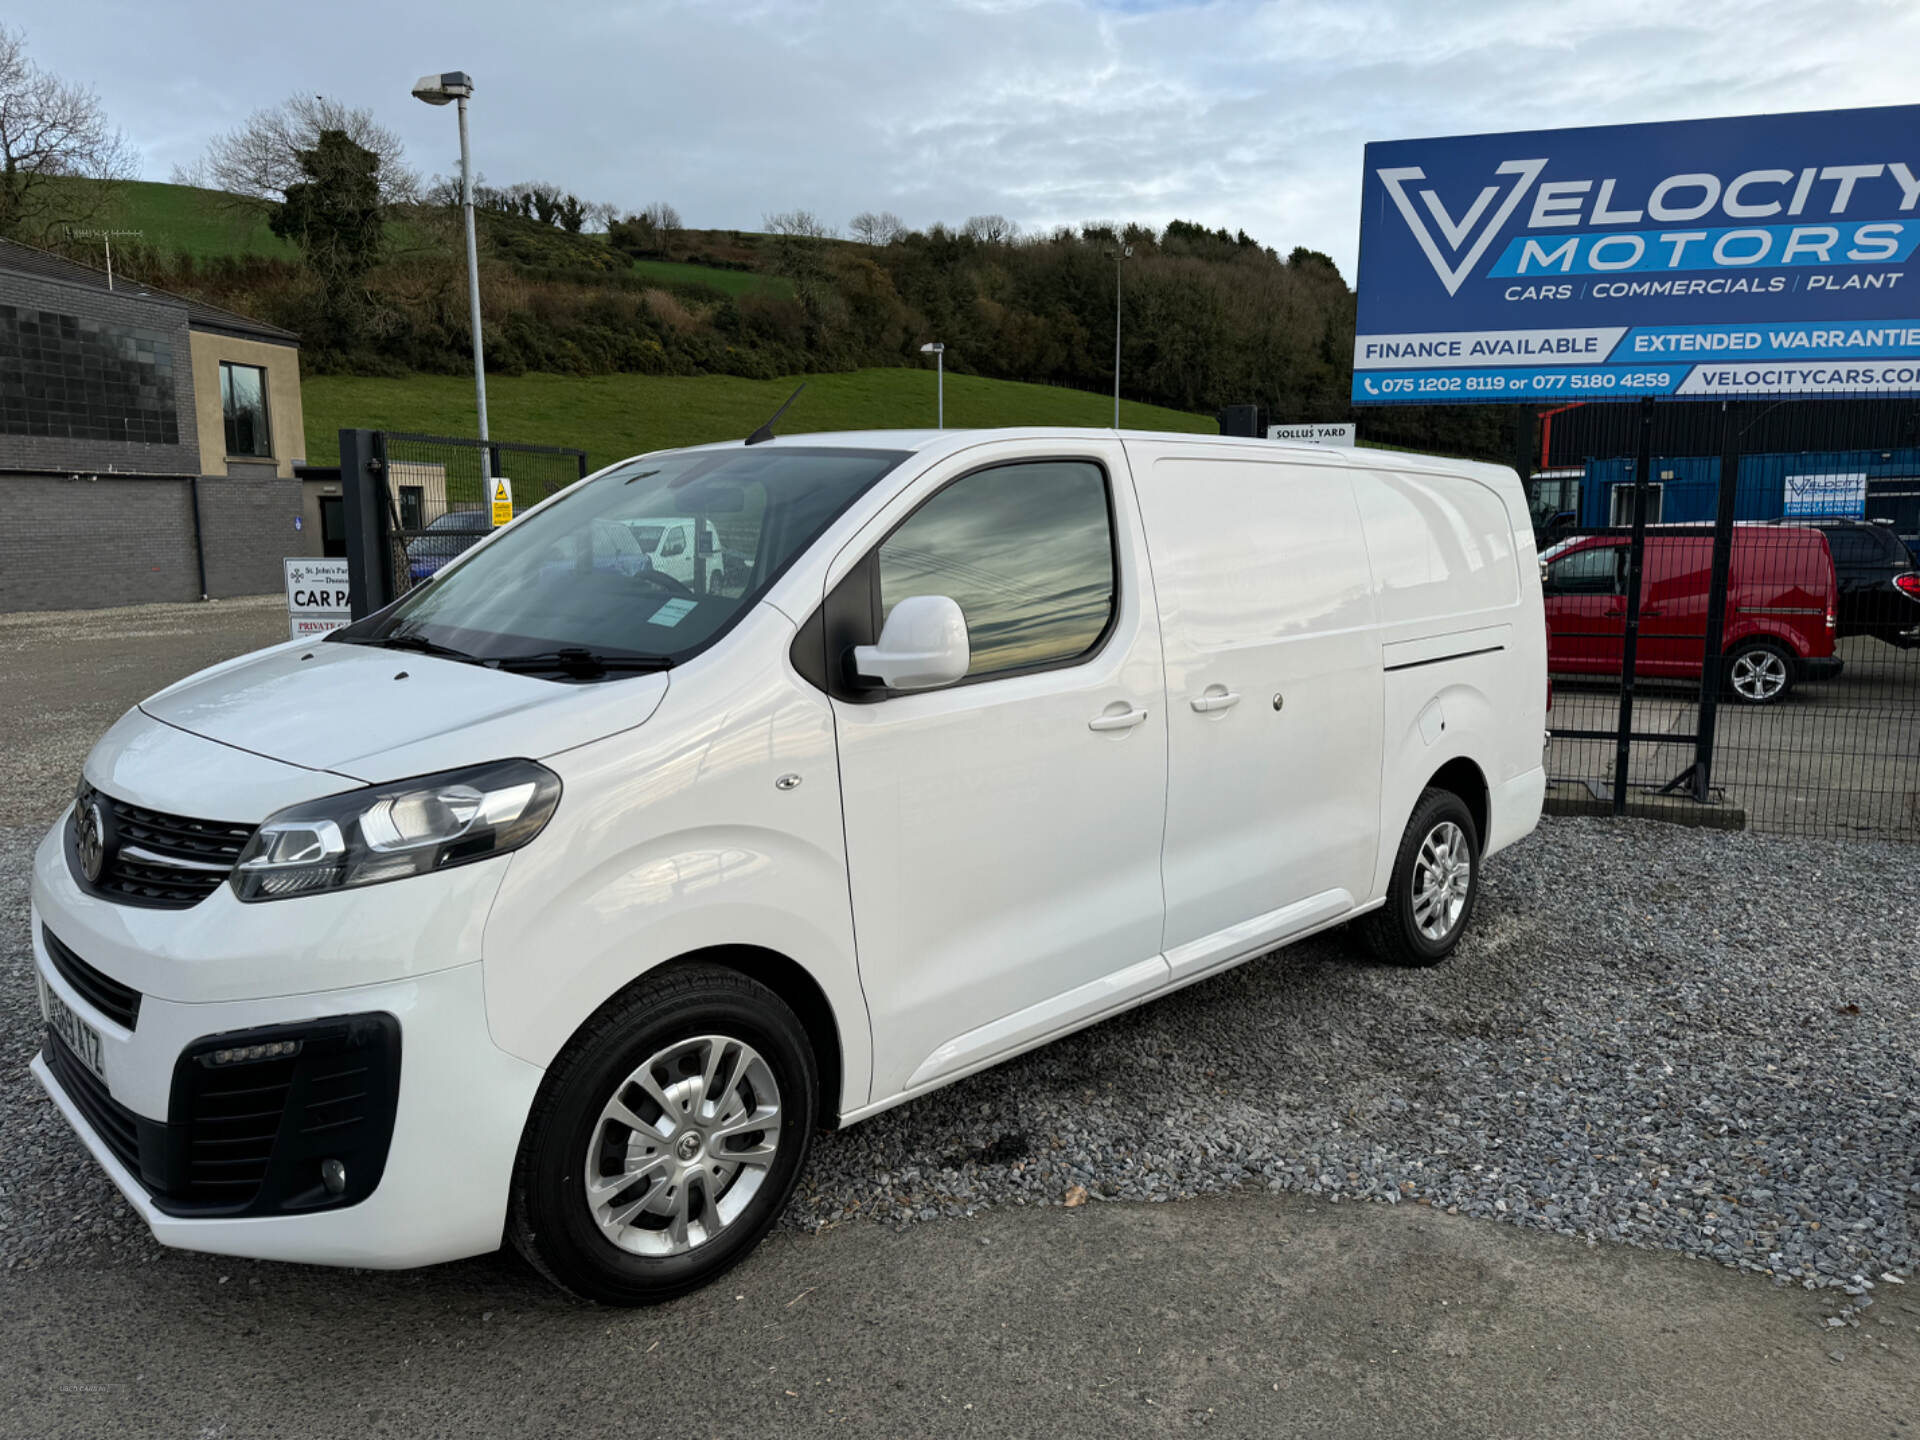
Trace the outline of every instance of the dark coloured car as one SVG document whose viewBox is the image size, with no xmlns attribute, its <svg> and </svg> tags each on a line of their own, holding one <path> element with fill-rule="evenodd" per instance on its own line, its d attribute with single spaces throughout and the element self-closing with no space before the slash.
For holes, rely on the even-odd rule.
<svg viewBox="0 0 1920 1440">
<path fill-rule="evenodd" d="M 1769 523 L 1817 529 L 1825 535 L 1834 562 L 1839 592 L 1837 637 L 1868 635 L 1903 648 L 1920 648 L 1920 575 L 1916 575 L 1912 554 L 1891 527 L 1871 521 L 1837 517 L 1810 517 Z"/>
<path fill-rule="evenodd" d="M 449 511 L 430 522 L 424 533 L 407 542 L 406 551 L 410 576 L 414 581 L 425 580 L 492 531 L 491 516 L 484 510 L 468 511 Z"/>
</svg>

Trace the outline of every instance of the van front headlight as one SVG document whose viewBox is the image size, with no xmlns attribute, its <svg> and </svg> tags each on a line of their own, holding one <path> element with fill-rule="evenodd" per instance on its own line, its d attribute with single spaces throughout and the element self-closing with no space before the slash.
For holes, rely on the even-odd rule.
<svg viewBox="0 0 1920 1440">
<path fill-rule="evenodd" d="M 361 789 L 290 807 L 267 818 L 245 847 L 230 876 L 235 895 L 244 902 L 276 900 L 395 880 L 460 865 L 518 849 L 538 835 L 556 808 L 562 789 L 559 778 L 537 762 L 515 759 Z"/>
</svg>

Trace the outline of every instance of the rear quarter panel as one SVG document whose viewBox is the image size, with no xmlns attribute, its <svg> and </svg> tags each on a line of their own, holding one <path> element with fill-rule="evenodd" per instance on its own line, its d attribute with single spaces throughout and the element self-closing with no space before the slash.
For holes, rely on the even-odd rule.
<svg viewBox="0 0 1920 1440">
<path fill-rule="evenodd" d="M 1455 759 L 1470 759 L 1482 772 L 1492 797 L 1533 792 L 1524 778 L 1539 770 L 1546 719 L 1546 618 L 1527 507 L 1516 473 L 1497 466 L 1407 461 L 1407 469 L 1355 469 L 1354 478 L 1379 597 L 1385 674 L 1380 843 L 1371 899 L 1385 895 L 1401 834 L 1422 790 L 1441 767 Z M 1489 837 L 1510 844 L 1537 824 L 1538 801 L 1517 801 L 1526 813 L 1493 816 Z"/>
</svg>

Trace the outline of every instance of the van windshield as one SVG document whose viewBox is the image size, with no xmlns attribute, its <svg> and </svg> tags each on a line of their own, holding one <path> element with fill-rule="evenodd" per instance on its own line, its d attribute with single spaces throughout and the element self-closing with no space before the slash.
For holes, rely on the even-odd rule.
<svg viewBox="0 0 1920 1440">
<path fill-rule="evenodd" d="M 575 487 L 550 504 L 517 520 L 497 538 L 418 585 L 386 610 L 334 633 L 329 640 L 427 650 L 454 658 L 591 679 L 689 658 L 717 638 L 754 604 L 780 574 L 851 502 L 906 457 L 909 452 L 784 446 L 659 454 L 630 461 Z"/>
</svg>

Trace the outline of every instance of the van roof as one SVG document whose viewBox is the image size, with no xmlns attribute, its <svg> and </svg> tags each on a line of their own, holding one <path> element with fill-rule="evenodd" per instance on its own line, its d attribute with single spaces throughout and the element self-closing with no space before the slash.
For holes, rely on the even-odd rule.
<svg viewBox="0 0 1920 1440">
<path fill-rule="evenodd" d="M 1283 454 L 1324 464 L 1456 474 L 1493 473 L 1515 476 L 1509 467 L 1403 450 L 1319 446 L 1303 442 L 1246 437 L 1085 427 L 1039 426 L 1014 427 L 827 431 L 780 435 L 761 443 L 769 448 L 830 446 L 860 449 L 950 453 L 988 442 L 1032 439 L 1072 441 L 1098 437 L 1130 442 L 1170 443 L 1202 450 L 1249 450 L 1265 455 Z M 713 450 L 744 447 L 744 439 L 674 449 Z"/>
</svg>

